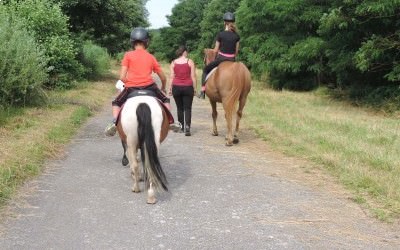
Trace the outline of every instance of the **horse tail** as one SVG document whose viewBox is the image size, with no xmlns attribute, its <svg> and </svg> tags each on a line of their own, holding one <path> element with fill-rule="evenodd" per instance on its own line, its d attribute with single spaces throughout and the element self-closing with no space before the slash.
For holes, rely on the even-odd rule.
<svg viewBox="0 0 400 250">
<path fill-rule="evenodd" d="M 228 99 L 231 107 L 234 107 L 238 101 L 242 93 L 243 87 L 243 77 L 244 76 L 246 72 L 244 71 L 243 66 L 241 62 L 236 62 L 233 64 L 234 68 L 232 72 L 234 72 L 233 76 L 232 74 L 232 90 L 231 95 Z"/>
<path fill-rule="evenodd" d="M 148 104 L 144 103 L 140 103 L 137 108 L 136 112 L 138 123 L 138 131 L 139 146 L 141 153 L 141 157 L 143 165 L 145 179 L 147 184 L 151 181 L 156 189 L 168 190 L 167 186 L 167 182 L 165 174 L 161 166 L 158 155 L 158 148 L 156 144 L 155 139 L 154 130 L 152 125 L 151 110 Z"/>
</svg>

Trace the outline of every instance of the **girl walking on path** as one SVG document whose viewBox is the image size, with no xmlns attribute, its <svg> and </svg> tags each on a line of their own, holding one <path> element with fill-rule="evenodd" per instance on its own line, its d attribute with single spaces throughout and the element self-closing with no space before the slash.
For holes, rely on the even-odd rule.
<svg viewBox="0 0 400 250">
<path fill-rule="evenodd" d="M 197 89 L 197 85 L 195 69 L 195 65 L 193 61 L 188 58 L 188 52 L 186 46 L 180 46 L 178 50 L 176 51 L 177 59 L 173 60 L 170 65 L 170 77 L 171 81 L 169 89 L 169 95 L 172 95 L 175 101 L 177 109 L 177 113 L 178 121 L 183 125 L 181 131 L 185 133 L 186 137 L 191 135 L 190 129 L 191 125 L 192 109 L 193 98 L 195 94 L 195 90 Z"/>
</svg>

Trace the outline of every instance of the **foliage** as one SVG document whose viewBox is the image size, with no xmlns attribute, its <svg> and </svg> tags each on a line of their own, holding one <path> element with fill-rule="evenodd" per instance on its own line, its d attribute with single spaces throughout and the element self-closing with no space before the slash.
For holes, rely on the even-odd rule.
<svg viewBox="0 0 400 250">
<path fill-rule="evenodd" d="M 148 51 L 154 55 L 159 61 L 166 61 L 167 59 L 165 53 L 161 52 L 166 50 L 166 48 L 164 48 L 163 41 L 161 37 L 161 33 L 160 30 L 150 30 L 150 41 L 148 49 Z M 165 28 L 160 28 L 163 29 Z"/>
<path fill-rule="evenodd" d="M 167 16 L 170 26 L 171 27 L 165 27 L 160 29 L 160 41 L 156 42 L 161 46 L 156 50 L 164 55 L 161 57 L 167 58 L 167 60 L 172 60 L 175 56 L 175 50 L 181 45 L 186 45 L 190 51 L 196 50 L 200 39 L 200 23 L 203 17 L 203 11 L 205 7 L 211 0 L 181 0 L 173 7 L 171 16 Z"/>
<path fill-rule="evenodd" d="M 90 41 L 84 41 L 81 54 L 81 61 L 85 68 L 85 76 L 90 79 L 95 79 L 106 74 L 110 68 L 110 61 L 111 59 L 106 49 L 94 44 Z"/>
<path fill-rule="evenodd" d="M 72 32 L 79 34 L 83 32 L 86 36 L 85 40 L 92 40 L 97 44 L 108 49 L 110 53 L 115 54 L 121 51 L 128 49 L 130 45 L 129 40 L 130 33 L 133 27 L 142 26 L 149 26 L 146 19 L 147 13 L 145 6 L 147 0 L 126 0 L 122 1 L 118 0 L 55 0 L 61 3 L 63 11 L 69 18 Z"/>
<path fill-rule="evenodd" d="M 13 15 L 8 12 L 6 8 L 0 5 L 0 81 L 1 85 L 0 90 L 0 108 L 34 103 L 42 100 L 43 95 L 42 86 L 47 79 L 46 69 L 45 68 L 46 60 L 40 47 L 36 42 L 31 31 L 27 30 L 24 23 Z"/>
<path fill-rule="evenodd" d="M 287 88 L 301 90 L 308 90 L 319 84 L 323 67 L 323 61 L 322 54 L 324 46 L 324 41 L 318 37 L 316 32 L 319 25 L 319 21 L 322 14 L 329 6 L 326 1 L 298 0 L 265 1 L 261 0 L 243 0 L 240 4 L 237 14 L 239 29 L 242 35 L 242 57 L 250 67 L 253 73 L 259 76 L 269 74 L 271 79 L 271 84 L 278 89 Z"/>
<path fill-rule="evenodd" d="M 74 44 L 69 35 L 68 26 L 68 17 L 62 13 L 60 6 L 49 0 L 25 0 L 23 1 L 12 1 L 9 5 L 10 10 L 19 18 L 23 19 L 31 33 L 35 38 L 37 42 L 44 50 L 47 60 L 47 69 L 50 76 L 50 81 L 45 85 L 50 88 L 69 88 L 73 85 L 73 81 L 80 78 L 83 68 L 76 59 L 77 52 Z"/>
<path fill-rule="evenodd" d="M 398 52 L 400 45 L 399 16 L 400 18 L 400 1 L 387 0 L 381 1 L 355 1 L 337 0 L 332 2 L 332 7 L 329 12 L 322 16 L 319 33 L 328 45 L 325 53 L 328 59 L 329 70 L 335 75 L 338 86 L 350 86 L 354 84 L 373 85 L 377 86 L 388 84 L 389 81 L 399 83 L 400 77 L 400 68 L 399 64 L 400 56 Z"/>
</svg>

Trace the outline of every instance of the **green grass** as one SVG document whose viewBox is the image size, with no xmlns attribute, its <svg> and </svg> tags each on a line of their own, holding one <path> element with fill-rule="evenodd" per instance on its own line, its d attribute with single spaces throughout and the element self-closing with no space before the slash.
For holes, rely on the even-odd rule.
<svg viewBox="0 0 400 250">
<path fill-rule="evenodd" d="M 0 107 L 0 127 L 5 125 L 12 117 L 19 116 L 23 115 L 24 111 L 24 109 L 22 108 L 10 108 L 4 109 Z"/>
<path fill-rule="evenodd" d="M 366 206 L 370 208 L 377 217 L 383 220 L 389 220 L 400 215 L 400 121 L 398 115 L 386 116 L 370 110 L 359 108 L 329 99 L 327 96 L 322 96 L 318 91 L 311 93 L 297 93 L 286 91 L 278 92 L 263 88 L 255 82 L 245 109 L 246 118 L 243 120 L 261 137 L 277 149 L 290 155 L 307 159 L 326 169 L 350 190 L 354 191 L 355 201 L 365 201 Z"/>
<path fill-rule="evenodd" d="M 69 142 L 81 125 L 85 122 L 88 117 L 101 108 L 109 99 L 113 90 L 113 81 L 106 80 L 108 82 L 94 82 L 81 84 L 78 88 L 66 91 L 57 91 L 49 93 L 49 104 L 42 107 L 30 108 L 11 109 L 7 111 L 0 112 L 0 189 L 0 205 L 4 205 L 10 198 L 18 187 L 28 179 L 40 173 L 45 160 L 59 156 L 62 151 L 65 144 Z"/>
</svg>

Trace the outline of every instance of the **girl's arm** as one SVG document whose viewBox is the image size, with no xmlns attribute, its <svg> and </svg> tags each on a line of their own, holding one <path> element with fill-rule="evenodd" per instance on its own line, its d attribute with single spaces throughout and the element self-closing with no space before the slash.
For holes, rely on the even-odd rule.
<svg viewBox="0 0 400 250">
<path fill-rule="evenodd" d="M 220 46 L 220 42 L 218 41 L 216 41 L 214 49 L 213 49 L 215 53 L 218 53 Z"/>
<path fill-rule="evenodd" d="M 170 65 L 170 78 L 168 90 L 168 95 L 172 95 L 172 83 L 174 76 L 174 61 L 172 61 Z"/>
<path fill-rule="evenodd" d="M 240 48 L 239 42 L 239 40 L 236 44 L 235 55 L 236 57 L 238 55 L 239 51 L 239 46 Z"/>
<path fill-rule="evenodd" d="M 125 83 L 126 79 L 127 71 L 128 67 L 126 66 L 121 66 L 120 74 L 120 78 L 119 79 L 123 82 Z"/>
<path fill-rule="evenodd" d="M 157 71 L 157 74 L 159 77 L 161 81 L 161 91 L 165 93 L 166 95 L 166 77 L 163 71 L 161 69 L 158 73 Z"/>
<path fill-rule="evenodd" d="M 194 94 L 196 94 L 197 86 L 196 72 L 196 68 L 194 62 L 192 60 L 188 60 L 190 61 L 188 62 L 191 69 L 191 78 L 193 82 Z"/>
</svg>

